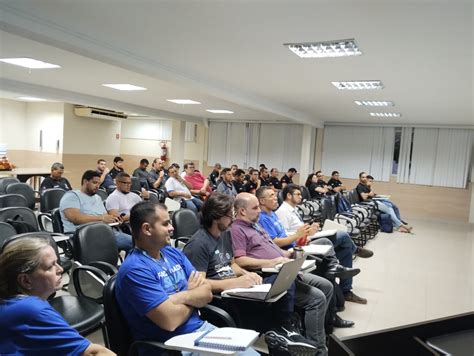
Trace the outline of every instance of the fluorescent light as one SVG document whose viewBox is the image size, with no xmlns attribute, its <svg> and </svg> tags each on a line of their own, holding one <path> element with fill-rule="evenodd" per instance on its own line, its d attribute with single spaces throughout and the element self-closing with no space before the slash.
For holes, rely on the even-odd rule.
<svg viewBox="0 0 474 356">
<path fill-rule="evenodd" d="M 23 96 L 21 97 L 17 97 L 17 99 L 26 101 L 37 102 L 43 102 L 48 100 L 42 98 L 32 97 Z"/>
<path fill-rule="evenodd" d="M 32 69 L 45 69 L 62 68 L 58 65 L 57 65 L 30 58 L 2 58 L 4 59 L 0 59 L 0 62 L 3 62 L 15 65 Z"/>
<path fill-rule="evenodd" d="M 172 102 L 178 104 L 187 105 L 198 104 L 202 104 L 199 102 L 188 99 L 167 99 L 167 101 Z"/>
<path fill-rule="evenodd" d="M 233 114 L 234 112 L 229 110 L 213 109 L 206 109 L 207 112 L 210 112 L 216 114 Z"/>
<path fill-rule="evenodd" d="M 124 91 L 136 91 L 147 90 L 146 88 L 129 84 L 102 84 L 102 86 L 108 87 L 114 89 Z"/>
<path fill-rule="evenodd" d="M 401 117 L 401 114 L 399 113 L 375 113 L 371 112 L 370 115 L 370 116 L 375 117 L 382 117 L 387 118 L 385 117 L 393 118 L 397 118 Z"/>
<path fill-rule="evenodd" d="M 291 43 L 285 44 L 290 50 L 301 58 L 325 58 L 332 57 L 355 56 L 363 54 L 359 49 L 354 39 L 345 39 L 343 40 L 338 40 L 321 42 L 307 43 Z"/>
<path fill-rule="evenodd" d="M 358 100 L 354 101 L 355 104 L 361 106 L 394 106 L 394 103 L 391 101 L 367 101 Z"/>
<path fill-rule="evenodd" d="M 381 81 L 377 80 L 373 80 L 375 81 L 353 81 L 335 82 L 331 82 L 337 89 L 342 90 L 364 90 L 379 89 L 383 89 L 384 87 Z"/>
</svg>

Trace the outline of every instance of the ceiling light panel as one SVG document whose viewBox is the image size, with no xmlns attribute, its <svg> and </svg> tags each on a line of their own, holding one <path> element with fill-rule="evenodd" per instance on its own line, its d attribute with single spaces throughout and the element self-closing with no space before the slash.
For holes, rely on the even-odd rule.
<svg viewBox="0 0 474 356">
<path fill-rule="evenodd" d="M 44 102 L 48 100 L 42 98 L 32 97 L 23 96 L 21 97 L 17 97 L 18 100 L 28 101 L 35 102 Z"/>
<path fill-rule="evenodd" d="M 34 59 L 30 58 L 2 58 L 4 59 L 0 59 L 0 62 L 2 62 L 19 66 L 31 69 L 47 69 L 62 68 L 58 65 L 49 63 Z"/>
<path fill-rule="evenodd" d="M 384 87 L 382 82 L 378 80 L 373 80 L 375 81 L 351 81 L 335 82 L 331 82 L 337 89 L 342 90 L 366 90 L 383 89 Z"/>
<path fill-rule="evenodd" d="M 234 112 L 229 110 L 215 109 L 208 109 L 205 111 L 210 112 L 216 114 L 233 114 Z"/>
<path fill-rule="evenodd" d="M 137 86 L 130 84 L 102 84 L 102 86 L 108 87 L 114 89 L 124 91 L 138 91 L 147 90 L 147 89 L 143 87 Z"/>
<path fill-rule="evenodd" d="M 345 40 L 340 40 L 309 43 L 293 43 L 285 44 L 290 50 L 301 58 L 325 58 L 334 57 L 357 56 L 362 54 L 357 45 L 354 39 L 343 39 Z"/>
<path fill-rule="evenodd" d="M 188 99 L 167 99 L 167 101 L 172 102 L 178 104 L 187 105 L 191 105 L 202 104 L 199 102 Z"/>
<path fill-rule="evenodd" d="M 381 107 L 394 106 L 394 103 L 391 101 L 369 101 L 358 100 L 354 101 L 355 104 L 361 106 L 379 106 Z"/>
<path fill-rule="evenodd" d="M 397 118 L 401 117 L 401 114 L 399 113 L 375 113 L 371 112 L 370 115 L 370 116 L 375 117 L 392 118 Z"/>
</svg>

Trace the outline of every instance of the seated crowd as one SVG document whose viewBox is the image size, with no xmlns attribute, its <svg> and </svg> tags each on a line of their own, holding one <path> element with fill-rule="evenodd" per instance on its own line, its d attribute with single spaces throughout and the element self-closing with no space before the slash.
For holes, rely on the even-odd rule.
<svg viewBox="0 0 474 356">
<path fill-rule="evenodd" d="M 91 222 L 102 222 L 113 225 L 118 249 L 125 252 L 125 258 L 119 269 L 116 285 L 116 298 L 135 340 L 165 341 L 178 334 L 212 330 L 215 326 L 200 319 L 197 309 L 211 303 L 229 312 L 239 326 L 265 332 L 267 343 L 277 344 L 289 354 L 296 350 L 316 355 L 328 355 L 327 336 L 336 327 L 351 327 L 355 323 L 337 316 L 337 312 L 343 310 L 345 301 L 366 305 L 367 300 L 353 292 L 353 277 L 362 271 L 352 266 L 353 257 L 370 258 L 374 252 L 354 243 L 349 233 L 339 230 L 332 236 L 318 238 L 317 234 L 321 227 L 319 222 L 305 223 L 298 210 L 302 200 L 302 189 L 292 181 L 298 171 L 292 167 L 280 178 L 278 168 L 269 169 L 263 164 L 257 169 L 251 167 L 246 171 L 235 165 L 225 169 L 217 163 L 207 178 L 190 162 L 185 163 L 181 174 L 179 164 L 173 163 L 165 170 L 165 162 L 157 157 L 153 162 L 151 170 L 147 170 L 150 161 L 142 159 L 132 175 L 125 172 L 122 157 L 115 157 L 110 171 L 104 159 L 98 160 L 96 169 L 83 172 L 80 189 L 74 190 L 67 179 L 63 178 L 64 166 L 60 163 L 53 163 L 50 176 L 42 182 L 41 189 L 60 188 L 67 191 L 60 201 L 59 210 L 65 232 L 74 232 L 79 225 Z M 15 350 L 25 351 L 35 347 L 37 333 L 49 331 L 53 334 L 45 347 L 67 353 L 82 354 L 113 354 L 106 349 L 90 343 L 76 332 L 45 302 L 58 286 L 62 271 L 48 242 L 22 239 L 9 244 L 0 256 L 0 309 L 2 313 L 0 340 L 0 353 Z M 262 303 L 232 298 L 220 298 L 220 292 L 234 288 L 246 288 L 265 283 L 273 283 L 278 275 L 262 273 L 262 268 L 273 267 L 297 257 L 295 247 L 308 244 L 328 245 L 328 253 L 314 257 L 317 268 L 309 273 L 300 273 L 282 298 L 262 307 Z M 173 229 L 166 205 L 150 202 L 150 194 L 160 190 L 164 195 L 197 214 L 202 226 L 189 240 L 182 251 L 169 245 Z M 308 189 L 311 199 L 318 200 L 347 191 L 336 170 L 327 183 L 321 170 L 308 175 L 304 186 Z M 412 228 L 401 219 L 399 209 L 390 199 L 377 199 L 377 210 L 389 215 L 395 228 L 401 232 L 410 232 Z M 362 171 L 356 190 L 361 201 L 370 201 L 376 196 L 372 188 L 373 177 Z M 97 194 L 99 189 L 105 190 L 109 195 L 104 202 Z M 132 190 L 133 178 L 140 182 L 140 190 Z M 26 252 L 15 256 L 17 248 L 24 248 Z M 258 354 L 250 348 L 240 354 Z M 27 320 L 28 312 L 38 316 Z M 26 325 L 26 329 L 16 328 L 19 324 Z"/>
</svg>

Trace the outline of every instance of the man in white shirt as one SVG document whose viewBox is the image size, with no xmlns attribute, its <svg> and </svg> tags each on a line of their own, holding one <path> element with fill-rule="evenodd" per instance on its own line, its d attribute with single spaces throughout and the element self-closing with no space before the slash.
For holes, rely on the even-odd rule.
<svg viewBox="0 0 474 356">
<path fill-rule="evenodd" d="M 165 187 L 170 198 L 175 199 L 173 200 L 180 202 L 183 198 L 187 208 L 193 210 L 197 214 L 200 210 L 203 203 L 202 201 L 192 196 L 190 190 L 191 184 L 187 182 L 180 176 L 178 172 L 179 166 L 172 164 L 168 170 L 169 177 L 165 183 Z"/>
<path fill-rule="evenodd" d="M 299 185 L 289 184 L 283 188 L 283 195 L 284 201 L 281 206 L 277 209 L 276 214 L 288 235 L 295 234 L 298 229 L 304 224 L 300 215 L 296 210 L 296 206 L 301 203 L 302 197 Z M 352 258 L 353 254 L 363 258 L 367 258 L 372 256 L 373 252 L 364 248 L 357 247 L 347 233 L 348 232 L 338 231 L 334 242 L 333 242 L 337 257 L 342 266 L 352 269 Z M 366 304 L 367 300 L 358 296 L 352 292 L 352 278 L 347 278 L 340 281 L 340 286 L 345 296 L 345 300 L 361 304 Z M 312 227 L 315 232 L 319 229 L 319 224 L 313 223 Z"/>
</svg>

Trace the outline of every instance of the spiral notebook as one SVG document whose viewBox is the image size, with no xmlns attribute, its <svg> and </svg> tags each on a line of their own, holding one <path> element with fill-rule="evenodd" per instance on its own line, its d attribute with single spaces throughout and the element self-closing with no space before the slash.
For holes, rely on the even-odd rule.
<svg viewBox="0 0 474 356">
<path fill-rule="evenodd" d="M 225 327 L 221 328 L 217 328 L 211 331 L 179 335 L 172 338 L 165 342 L 165 345 L 170 348 L 175 348 L 188 351 L 197 351 L 214 350 L 218 353 L 227 354 L 231 354 L 236 352 L 243 351 L 253 344 L 258 337 L 259 333 L 253 330 L 229 327 Z"/>
</svg>

